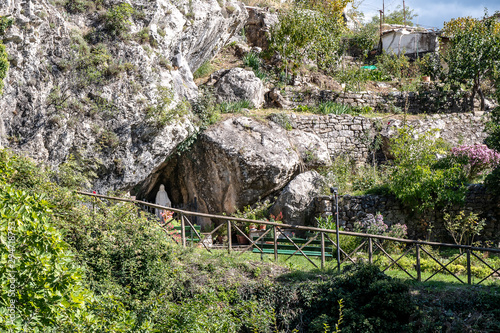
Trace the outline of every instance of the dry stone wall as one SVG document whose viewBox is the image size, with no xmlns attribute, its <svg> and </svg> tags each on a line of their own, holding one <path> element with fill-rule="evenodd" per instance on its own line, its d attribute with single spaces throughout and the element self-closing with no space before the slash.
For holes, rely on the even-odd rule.
<svg viewBox="0 0 500 333">
<path fill-rule="evenodd" d="M 419 214 L 408 210 L 400 204 L 396 198 L 392 196 L 375 195 L 353 196 L 346 195 L 339 198 L 339 223 L 348 230 L 352 230 L 355 222 L 362 220 L 369 214 L 375 215 L 379 212 L 383 215 L 385 223 L 390 226 L 397 223 L 406 224 L 408 228 L 408 237 L 414 239 L 428 239 L 449 242 L 453 241 L 444 227 L 443 210 L 435 210 Z M 464 210 L 466 217 L 471 212 L 478 214 L 481 219 L 485 219 L 486 225 L 478 240 L 488 240 L 493 242 L 495 246 L 500 243 L 500 224 L 498 220 L 500 216 L 500 201 L 486 191 L 485 187 L 481 185 L 471 185 L 466 195 L 465 206 L 453 206 L 446 211 L 452 215 Z M 331 214 L 331 201 L 329 197 L 318 197 L 315 201 L 316 216 L 320 215 L 324 217 Z M 430 226 L 432 226 L 432 232 L 428 232 Z"/>
<path fill-rule="evenodd" d="M 402 112 L 404 109 L 409 114 L 453 113 L 470 111 L 470 98 L 465 91 L 458 94 L 451 92 L 446 92 L 432 85 L 424 84 L 421 86 L 420 91 L 414 92 L 391 91 L 383 93 L 379 93 L 371 91 L 349 92 L 303 88 L 310 79 L 304 79 L 304 82 L 295 82 L 299 87 L 287 87 L 283 89 L 273 89 L 267 96 L 267 102 L 269 106 L 275 106 L 290 109 L 299 108 L 305 106 L 313 107 L 323 102 L 333 102 L 359 108 L 366 107 L 371 107 L 374 111 L 382 113 L 389 113 Z M 495 105 L 491 100 L 485 100 L 487 110 L 492 109 Z M 480 110 L 480 101 L 477 97 L 474 102 L 474 110 Z"/>
<path fill-rule="evenodd" d="M 307 132 L 313 133 L 319 136 L 327 145 L 332 158 L 343 155 L 347 155 L 359 163 L 367 162 L 371 157 L 386 153 L 390 139 L 404 123 L 401 119 L 382 117 L 374 118 L 346 115 L 329 115 L 325 116 L 311 115 L 301 115 L 291 114 L 291 120 L 292 126 Z M 438 129 L 436 136 L 444 139 L 452 145 L 482 143 L 486 136 L 484 132 L 485 124 L 488 119 L 488 113 L 476 112 L 472 113 L 437 114 L 407 120 L 408 125 L 416 127 L 417 131 L 422 132 L 431 129 Z M 379 135 L 381 144 L 376 148 L 375 141 Z"/>
</svg>

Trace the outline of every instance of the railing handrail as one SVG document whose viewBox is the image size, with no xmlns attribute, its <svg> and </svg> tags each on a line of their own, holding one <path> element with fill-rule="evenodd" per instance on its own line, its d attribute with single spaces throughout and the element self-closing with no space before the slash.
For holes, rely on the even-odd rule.
<svg viewBox="0 0 500 333">
<path fill-rule="evenodd" d="M 76 191 L 77 194 L 118 201 L 127 202 L 148 206 L 153 208 L 171 211 L 189 216 L 196 216 L 231 221 L 262 224 L 273 226 L 288 228 L 305 231 L 310 231 L 336 234 L 335 230 L 312 227 L 301 226 L 258 220 L 247 219 L 222 215 L 218 215 L 203 213 L 188 211 L 154 204 L 139 200 L 115 197 L 80 191 Z M 384 240 L 395 241 L 403 243 L 419 245 L 441 246 L 453 248 L 473 250 L 474 251 L 486 251 L 500 253 L 500 249 L 492 248 L 475 247 L 468 245 L 462 245 L 446 243 L 424 241 L 416 240 L 404 239 L 386 236 L 345 231 L 339 231 L 339 235 L 345 235 Z"/>
</svg>

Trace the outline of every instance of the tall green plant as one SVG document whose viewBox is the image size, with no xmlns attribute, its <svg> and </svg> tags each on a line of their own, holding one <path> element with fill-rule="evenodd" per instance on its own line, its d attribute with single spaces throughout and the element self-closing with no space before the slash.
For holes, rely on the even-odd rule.
<svg viewBox="0 0 500 333">
<path fill-rule="evenodd" d="M 500 59 L 500 25 L 495 16 L 486 19 L 486 13 L 484 19 L 475 19 L 470 17 L 454 19 L 445 23 L 444 31 L 450 38 L 450 44 L 443 52 L 445 60 L 449 68 L 448 73 L 449 79 L 459 84 L 464 84 L 471 91 L 470 100 L 470 107 L 473 108 L 475 95 L 479 94 L 481 102 L 481 110 L 485 109 L 485 97 L 481 86 L 485 79 L 490 79 L 494 80 L 498 75 Z"/>
<path fill-rule="evenodd" d="M 337 61 L 341 55 L 340 41 L 341 33 L 346 29 L 341 16 L 342 11 L 335 11 L 335 9 L 327 10 L 323 7 L 305 3 L 296 2 L 291 8 L 280 12 L 279 23 L 272 28 L 271 33 L 269 50 L 282 56 L 284 70 L 286 74 L 292 72 L 302 64 L 306 58 L 315 62 L 319 69 L 332 70 Z"/>
<path fill-rule="evenodd" d="M 412 128 L 407 126 L 400 129 L 397 136 L 391 140 L 391 152 L 394 157 L 394 167 L 391 174 L 389 188 L 402 202 L 413 210 L 421 211 L 455 203 L 463 203 L 466 190 L 466 177 L 463 166 L 454 160 L 440 159 L 439 156 L 444 157 L 448 152 L 446 145 L 442 139 L 436 139 L 433 130 L 419 134 Z"/>
</svg>

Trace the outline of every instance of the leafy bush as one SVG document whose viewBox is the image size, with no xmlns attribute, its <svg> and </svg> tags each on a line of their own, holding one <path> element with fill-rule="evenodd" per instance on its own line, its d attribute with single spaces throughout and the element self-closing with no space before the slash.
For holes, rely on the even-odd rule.
<svg viewBox="0 0 500 333">
<path fill-rule="evenodd" d="M 210 62 L 211 61 L 205 61 L 193 74 L 194 79 L 205 77 L 212 73 L 214 69 Z"/>
<path fill-rule="evenodd" d="M 218 110 L 222 113 L 238 113 L 242 111 L 242 109 L 250 109 L 254 107 L 251 101 L 247 100 L 239 100 L 241 101 L 231 102 L 223 102 L 218 105 Z"/>
<path fill-rule="evenodd" d="M 0 311 L 0 326 L 2 330 L 25 331 L 39 331 L 57 326 L 61 323 L 78 319 L 80 311 L 85 310 L 85 305 L 90 299 L 91 295 L 85 287 L 82 270 L 77 263 L 67 244 L 64 242 L 62 234 L 51 225 L 52 219 L 52 211 L 49 203 L 43 195 L 32 195 L 24 191 L 14 189 L 4 183 L 0 183 L 0 194 L 1 232 L 3 240 L 0 249 L 2 264 L 0 271 L 1 276 L 5 277 L 0 285 L 2 290 L 0 298 L 3 304 L 10 305 L 14 312 Z"/>
<path fill-rule="evenodd" d="M 341 55 L 340 44 L 340 37 L 341 33 L 345 28 L 341 14 L 344 7 L 340 5 L 333 10 L 321 8 L 321 4 L 315 2 L 305 3 L 296 2 L 293 6 L 280 12 L 279 17 L 279 23 L 271 28 L 269 52 L 280 54 L 283 60 L 283 69 L 287 75 L 301 66 L 305 59 L 309 59 L 315 62 L 319 69 L 331 70 Z"/>
<path fill-rule="evenodd" d="M 105 22 L 105 27 L 107 31 L 111 34 L 115 36 L 119 36 L 128 30 L 131 23 L 130 18 L 134 11 L 133 7 L 127 3 L 122 3 L 112 7 L 112 8 L 108 10 L 104 16 Z"/>
<path fill-rule="evenodd" d="M 389 186 L 390 190 L 396 197 L 413 210 L 422 211 L 426 209 L 432 209 L 439 206 L 443 207 L 449 204 L 459 204 L 464 202 L 466 188 L 466 177 L 461 164 L 453 160 L 440 160 L 437 156 L 445 156 L 448 149 L 442 140 L 433 138 L 433 132 L 428 132 L 421 134 L 416 133 L 414 129 L 409 127 L 400 128 L 398 135 L 391 140 L 391 152 L 394 156 L 394 167 L 392 171 Z"/>
<path fill-rule="evenodd" d="M 177 117 L 181 117 L 187 115 L 189 112 L 189 103 L 183 101 L 179 102 L 175 107 L 171 107 L 172 102 L 173 104 L 174 92 L 170 88 L 161 86 L 157 86 L 157 99 L 155 105 L 150 105 L 146 107 L 146 120 L 153 126 L 159 129 L 164 127 L 171 121 Z"/>
<path fill-rule="evenodd" d="M 3 81 L 7 74 L 9 67 L 8 55 L 6 51 L 5 45 L 0 41 L 0 94 L 1 96 L 4 84 L 4 82 Z"/>
<path fill-rule="evenodd" d="M 452 148 L 451 155 L 458 160 L 460 164 L 464 165 L 468 181 L 471 181 L 484 172 L 498 166 L 500 162 L 500 153 L 496 152 L 485 145 L 481 144 L 476 144 L 474 145 L 464 145 Z"/>
<path fill-rule="evenodd" d="M 479 220 L 478 215 L 474 213 L 470 213 L 469 216 L 465 216 L 465 212 L 461 211 L 453 217 L 447 213 L 444 216 L 444 224 L 446 229 L 450 234 L 453 238 L 456 244 L 463 245 L 472 245 L 475 236 L 481 235 L 480 234 L 483 229 L 486 223 L 484 219 Z"/>
</svg>

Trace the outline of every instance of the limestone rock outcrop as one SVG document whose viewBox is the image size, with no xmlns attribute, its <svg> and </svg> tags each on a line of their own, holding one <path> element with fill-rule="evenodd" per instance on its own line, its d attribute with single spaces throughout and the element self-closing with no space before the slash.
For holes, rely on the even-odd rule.
<svg viewBox="0 0 500 333">
<path fill-rule="evenodd" d="M 320 193 L 324 184 L 323 177 L 317 172 L 313 170 L 300 174 L 291 181 L 283 190 L 275 203 L 270 209 L 270 213 L 277 216 L 281 213 L 283 214 L 283 219 L 287 224 L 298 225 L 311 225 L 315 209 L 314 200 Z"/>
<path fill-rule="evenodd" d="M 302 134 L 302 139 L 311 141 L 310 145 L 313 146 L 318 143 L 308 135 L 299 133 L 301 131 L 287 131 L 273 122 L 266 123 L 245 117 L 231 118 L 208 129 L 201 135 L 190 151 L 166 162 L 163 167 L 146 181 L 140 195 L 147 196 L 154 192 L 154 186 L 160 183 L 165 184 L 173 202 L 190 202 L 196 197 L 198 201 L 198 211 L 209 213 L 231 213 L 277 192 L 287 185 L 304 165 L 300 151 L 294 145 L 292 138 Z"/>
<path fill-rule="evenodd" d="M 1 38 L 6 46 L 10 64 L 0 102 L 0 146 L 8 147 L 49 163 L 56 167 L 73 155 L 82 168 L 99 176 L 93 186 L 96 190 L 128 189 L 140 182 L 159 166 L 175 150 L 178 144 L 195 132 L 195 126 L 183 103 L 184 99 L 191 100 L 197 97 L 197 88 L 193 81 L 192 72 L 209 59 L 234 35 L 239 33 L 248 15 L 242 3 L 229 1 L 221 5 L 215 0 L 143 1 L 133 0 L 128 2 L 132 9 L 130 16 L 118 24 L 107 15 L 114 10 L 120 10 L 121 2 L 105 0 L 102 6 L 91 1 L 78 3 L 80 7 L 65 6 L 64 2 L 50 2 L 46 0 L 0 0 L 0 15 L 12 17 L 14 24 Z M 87 6 L 101 6 L 95 9 Z"/>
<path fill-rule="evenodd" d="M 242 68 L 233 68 L 229 70 L 224 70 L 215 75 L 219 78 L 214 85 L 216 98 L 218 103 L 225 102 L 235 102 L 245 100 L 251 101 L 254 107 L 259 108 L 264 104 L 264 86 L 261 80 L 255 76 L 254 72 L 250 70 L 246 70 Z"/>
<path fill-rule="evenodd" d="M 268 41 L 269 33 L 272 27 L 279 22 L 277 13 L 271 13 L 268 9 L 256 7 L 246 7 L 249 17 L 245 26 L 246 37 L 249 44 L 264 49 L 268 49 Z"/>
</svg>

